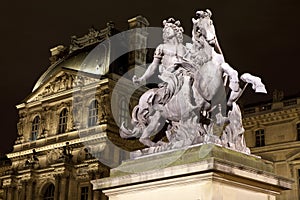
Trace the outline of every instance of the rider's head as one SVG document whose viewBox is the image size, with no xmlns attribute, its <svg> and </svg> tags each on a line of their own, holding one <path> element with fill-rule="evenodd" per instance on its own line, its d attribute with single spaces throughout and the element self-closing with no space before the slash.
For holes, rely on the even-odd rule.
<svg viewBox="0 0 300 200">
<path fill-rule="evenodd" d="M 173 18 L 169 18 L 168 20 L 164 20 L 163 23 L 164 26 L 163 31 L 163 38 L 164 42 L 166 42 L 170 39 L 175 36 L 178 40 L 178 42 L 182 43 L 183 41 L 183 29 L 180 25 L 180 21 L 175 21 L 175 19 Z"/>
</svg>

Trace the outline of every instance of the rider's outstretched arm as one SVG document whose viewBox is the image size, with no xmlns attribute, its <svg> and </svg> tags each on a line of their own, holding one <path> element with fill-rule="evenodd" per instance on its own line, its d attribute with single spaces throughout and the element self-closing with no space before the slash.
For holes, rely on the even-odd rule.
<svg viewBox="0 0 300 200">
<path fill-rule="evenodd" d="M 153 62 L 152 62 L 146 70 L 142 77 L 139 78 L 135 76 L 133 78 L 133 82 L 136 84 L 141 84 L 139 83 L 144 82 L 152 76 L 158 68 L 158 67 L 160 63 L 160 59 L 158 58 L 154 58 Z"/>
</svg>

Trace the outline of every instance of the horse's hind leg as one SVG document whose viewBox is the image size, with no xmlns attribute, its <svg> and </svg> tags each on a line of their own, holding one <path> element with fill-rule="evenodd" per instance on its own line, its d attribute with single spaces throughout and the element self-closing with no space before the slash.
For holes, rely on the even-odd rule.
<svg viewBox="0 0 300 200">
<path fill-rule="evenodd" d="M 139 139 L 139 141 L 145 145 L 150 147 L 157 146 L 157 144 L 151 141 L 150 137 L 153 135 L 154 135 L 159 131 L 160 131 L 164 124 L 164 121 L 160 112 L 161 111 L 156 111 L 153 116 L 150 116 L 150 122 L 146 128 L 143 131 L 142 135 Z"/>
<path fill-rule="evenodd" d="M 240 88 L 236 91 L 231 90 L 233 91 L 231 91 L 230 96 L 227 102 L 227 106 L 230 106 L 231 107 L 233 102 L 234 102 L 239 99 L 241 92 L 242 94 L 242 89 Z"/>
</svg>

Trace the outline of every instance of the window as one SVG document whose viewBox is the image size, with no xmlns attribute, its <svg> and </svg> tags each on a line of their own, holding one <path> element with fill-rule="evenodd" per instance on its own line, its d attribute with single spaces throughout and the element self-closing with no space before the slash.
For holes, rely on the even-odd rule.
<svg viewBox="0 0 300 200">
<path fill-rule="evenodd" d="M 93 100 L 90 105 L 89 107 L 88 120 L 88 127 L 95 126 L 97 124 L 98 116 L 98 102 L 95 100 Z"/>
<path fill-rule="evenodd" d="M 67 121 L 68 111 L 65 107 L 61 112 L 59 116 L 59 120 L 58 133 L 65 133 L 67 128 Z"/>
<path fill-rule="evenodd" d="M 300 123 L 297 123 L 296 127 L 297 131 L 297 140 L 300 141 Z"/>
<path fill-rule="evenodd" d="M 88 193 L 89 187 L 87 186 L 83 187 L 81 187 L 80 196 L 80 200 L 88 200 Z"/>
<path fill-rule="evenodd" d="M 55 188 L 53 184 L 50 184 L 46 189 L 43 196 L 43 200 L 54 200 L 54 192 Z"/>
<path fill-rule="evenodd" d="M 40 121 L 40 117 L 38 116 L 36 116 L 33 121 L 32 124 L 31 139 L 33 141 L 35 141 L 37 139 L 39 131 Z"/>
<path fill-rule="evenodd" d="M 256 148 L 257 147 L 265 146 L 265 136 L 264 129 L 260 129 L 256 131 L 255 132 L 256 144 Z"/>
<path fill-rule="evenodd" d="M 127 124 L 128 120 L 128 116 L 127 118 L 129 112 L 128 109 L 128 105 L 126 100 L 124 99 L 126 98 L 122 98 L 120 101 L 119 110 L 119 122 L 120 126 L 124 121 L 125 126 L 129 125 Z"/>
</svg>

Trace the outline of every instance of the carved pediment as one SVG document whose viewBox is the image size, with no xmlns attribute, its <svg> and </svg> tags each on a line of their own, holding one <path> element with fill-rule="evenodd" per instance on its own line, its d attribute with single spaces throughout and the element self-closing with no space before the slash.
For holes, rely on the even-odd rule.
<svg viewBox="0 0 300 200">
<path fill-rule="evenodd" d="M 63 73 L 62 75 L 57 77 L 44 87 L 44 89 L 41 95 L 44 96 L 50 95 L 54 93 L 56 93 L 60 91 L 67 90 L 72 88 L 74 79 L 72 75 L 67 73 Z"/>
<path fill-rule="evenodd" d="M 33 93 L 31 97 L 27 98 L 26 103 L 36 101 L 48 96 L 68 90 L 79 87 L 82 87 L 90 84 L 99 81 L 99 79 L 86 76 L 79 74 L 62 71 L 58 73 L 52 78 L 42 86 L 34 93 Z"/>
</svg>

